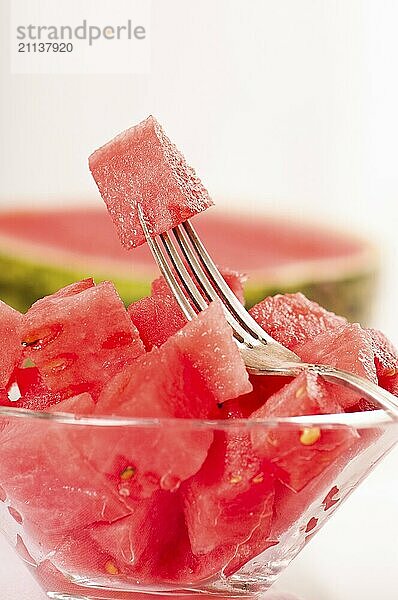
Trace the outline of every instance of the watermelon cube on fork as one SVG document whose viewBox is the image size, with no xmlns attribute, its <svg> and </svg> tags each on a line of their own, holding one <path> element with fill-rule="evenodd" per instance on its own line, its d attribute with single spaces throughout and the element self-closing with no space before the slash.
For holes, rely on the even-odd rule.
<svg viewBox="0 0 398 600">
<path fill-rule="evenodd" d="M 213 205 L 212 200 L 193 169 L 187 164 L 182 154 L 170 140 L 154 117 L 149 116 L 146 120 L 122 133 L 93 153 L 89 159 L 90 169 L 104 200 L 122 243 L 127 248 L 137 247 L 145 242 L 145 237 L 138 217 L 137 206 L 139 202 L 145 213 L 148 227 L 153 235 L 159 234 Z"/>
</svg>

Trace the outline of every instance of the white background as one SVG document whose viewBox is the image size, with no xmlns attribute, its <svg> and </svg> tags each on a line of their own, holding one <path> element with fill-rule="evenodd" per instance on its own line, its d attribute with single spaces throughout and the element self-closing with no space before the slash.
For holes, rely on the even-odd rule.
<svg viewBox="0 0 398 600">
<path fill-rule="evenodd" d="M 389 0 L 152 0 L 151 30 L 152 52 L 151 72 L 146 75 L 41 75 L 11 75 L 8 52 L 8 2 L 0 0 L 1 45 L 0 60 L 0 206 L 99 202 L 87 168 L 88 153 L 116 133 L 153 112 L 194 165 L 217 202 L 227 210 L 245 209 L 252 212 L 275 210 L 295 217 L 331 221 L 348 229 L 361 231 L 379 244 L 384 270 L 380 299 L 374 320 L 398 344 L 396 264 L 398 253 L 396 230 L 398 223 L 398 125 L 397 42 L 398 2 Z M 286 588 L 302 594 L 304 600 L 396 600 L 398 585 L 398 529 L 396 507 L 398 488 L 398 456 L 395 452 L 308 547 L 282 579 Z M 1 600 L 34 599 L 34 584 L 18 568 L 5 549 L 0 549 Z"/>
</svg>

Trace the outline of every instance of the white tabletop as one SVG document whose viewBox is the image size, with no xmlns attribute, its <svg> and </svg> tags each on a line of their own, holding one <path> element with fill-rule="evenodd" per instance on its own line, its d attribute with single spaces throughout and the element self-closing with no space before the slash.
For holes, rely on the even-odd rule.
<svg viewBox="0 0 398 600">
<path fill-rule="evenodd" d="M 297 594 L 303 600 L 374 600 L 378 598 L 385 600 L 396 600 L 398 587 L 398 524 L 396 499 L 398 495 L 398 450 L 394 450 L 370 476 L 324 527 L 280 578 L 277 588 Z M 45 600 L 46 596 L 42 593 L 37 584 L 4 540 L 0 537 L 0 600 Z"/>
</svg>

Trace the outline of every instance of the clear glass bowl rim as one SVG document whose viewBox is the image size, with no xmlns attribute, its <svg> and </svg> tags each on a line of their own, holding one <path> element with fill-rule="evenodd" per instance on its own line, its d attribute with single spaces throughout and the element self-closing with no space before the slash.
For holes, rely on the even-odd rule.
<svg viewBox="0 0 398 600">
<path fill-rule="evenodd" d="M 325 429 L 340 429 L 350 427 L 358 429 L 367 429 L 377 427 L 384 427 L 398 426 L 398 418 L 383 410 L 346 413 L 312 415 L 289 417 L 276 417 L 264 419 L 254 419 L 250 418 L 218 420 L 178 418 L 142 418 L 100 415 L 92 415 L 82 416 L 71 413 L 36 411 L 27 409 L 8 407 L 0 407 L 0 418 L 46 421 L 50 423 L 57 423 L 77 427 L 85 426 L 102 427 L 163 428 L 181 430 L 191 429 L 210 430 L 250 430 L 260 428 L 274 429 L 278 427 L 283 427 L 287 429 L 300 429 L 312 427 L 321 427 Z"/>
</svg>

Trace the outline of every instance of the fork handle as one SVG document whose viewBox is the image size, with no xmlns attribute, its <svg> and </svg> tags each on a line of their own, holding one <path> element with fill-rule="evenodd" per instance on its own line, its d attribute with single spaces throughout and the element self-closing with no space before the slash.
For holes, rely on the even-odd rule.
<svg viewBox="0 0 398 600">
<path fill-rule="evenodd" d="M 378 404 L 386 410 L 394 419 L 398 419 L 398 398 L 383 388 L 382 388 L 371 381 L 354 374 L 329 366 L 304 363 L 293 363 L 264 369 L 256 368 L 248 368 L 249 373 L 259 375 L 297 376 L 304 371 L 309 371 L 321 376 L 325 380 L 332 383 L 336 383 L 360 393 L 364 397 Z"/>
</svg>

